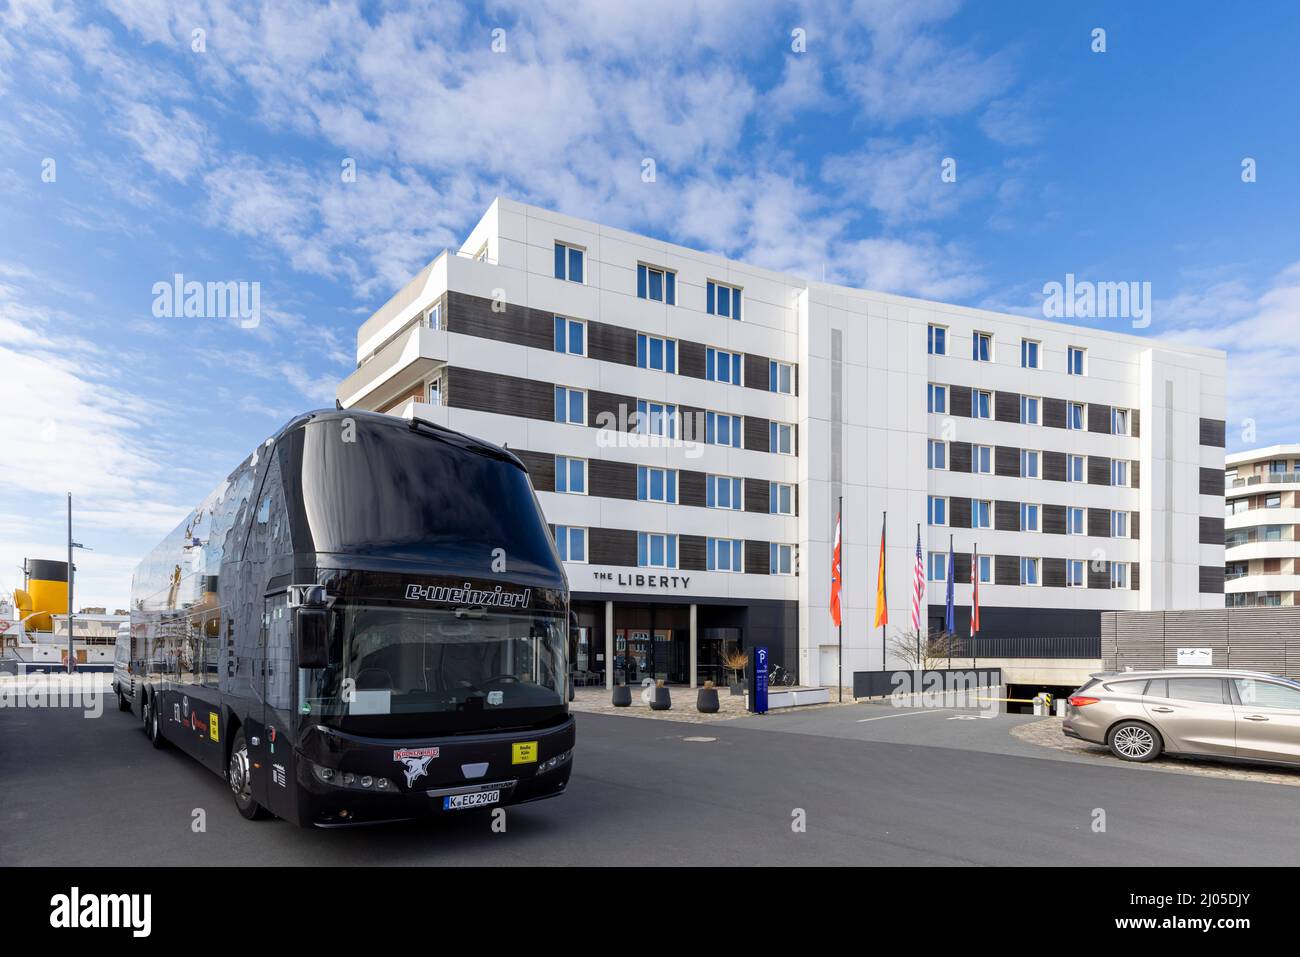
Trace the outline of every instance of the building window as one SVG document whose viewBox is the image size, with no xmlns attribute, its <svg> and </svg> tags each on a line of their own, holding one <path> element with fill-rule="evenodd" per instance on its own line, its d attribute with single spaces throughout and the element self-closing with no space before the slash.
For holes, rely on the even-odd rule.
<svg viewBox="0 0 1300 957">
<path fill-rule="evenodd" d="M 426 310 L 424 317 L 424 324 L 430 329 L 436 331 L 441 329 L 441 302 L 434 304 Z"/>
<path fill-rule="evenodd" d="M 1129 414 L 1127 409 L 1112 408 L 1112 434 L 1119 435 L 1129 435 Z"/>
<path fill-rule="evenodd" d="M 794 485 L 774 482 L 769 484 L 770 514 L 793 515 L 794 511 L 793 505 L 795 498 Z"/>
<path fill-rule="evenodd" d="M 741 416 L 710 412 L 706 412 L 705 443 L 710 444 L 729 446 L 736 448 L 741 448 Z"/>
<path fill-rule="evenodd" d="M 1225 514 L 1232 515 L 1244 513 L 1249 510 L 1249 500 L 1245 498 L 1225 500 Z"/>
<path fill-rule="evenodd" d="M 706 507 L 734 510 L 739 510 L 743 509 L 742 486 L 742 479 L 738 478 L 714 475 L 706 475 Z"/>
<path fill-rule="evenodd" d="M 769 423 L 769 447 L 771 452 L 790 455 L 794 454 L 793 438 L 794 430 L 794 425 L 774 421 Z"/>
<path fill-rule="evenodd" d="M 1021 395 L 1020 400 L 1020 418 L 1021 424 L 1035 425 L 1039 425 L 1039 415 L 1040 399 L 1037 397 Z"/>
<path fill-rule="evenodd" d="M 993 474 L 994 460 L 993 446 L 972 446 L 972 468 L 975 473 L 989 475 Z"/>
<path fill-rule="evenodd" d="M 637 334 L 637 367 L 672 373 L 676 373 L 676 341 L 655 336 Z"/>
<path fill-rule="evenodd" d="M 1111 485 L 1125 488 L 1128 484 L 1128 461 L 1115 459 L 1111 463 Z"/>
<path fill-rule="evenodd" d="M 671 504 L 677 504 L 677 471 L 672 469 L 638 466 L 638 500 Z"/>
<path fill-rule="evenodd" d="M 586 563 L 587 559 L 587 528 L 564 526 L 556 526 L 556 543 L 560 556 L 563 561 Z"/>
<path fill-rule="evenodd" d="M 1083 430 L 1085 427 L 1085 407 L 1083 403 L 1073 402 L 1069 402 L 1067 405 L 1066 428 L 1070 430 Z"/>
<path fill-rule="evenodd" d="M 1280 493 L 1275 493 L 1266 495 L 1264 501 L 1264 507 L 1267 509 L 1271 509 L 1280 508 L 1281 504 L 1281 497 Z"/>
<path fill-rule="evenodd" d="M 585 391 L 556 385 L 554 392 L 555 396 L 555 422 L 579 425 L 586 425 L 585 406 Z"/>
<path fill-rule="evenodd" d="M 637 433 L 672 438 L 677 438 L 677 418 L 675 405 L 643 400 L 637 400 Z"/>
<path fill-rule="evenodd" d="M 928 401 L 927 408 L 929 413 L 947 414 L 947 386 L 931 383 L 928 386 Z"/>
<path fill-rule="evenodd" d="M 564 456 L 555 456 L 555 492 L 573 494 L 586 494 L 587 490 L 586 483 L 587 461 L 583 459 Z"/>
<path fill-rule="evenodd" d="M 428 382 L 427 399 L 428 403 L 433 406 L 441 406 L 442 402 L 443 387 L 442 382 L 442 376 L 436 376 Z"/>
<path fill-rule="evenodd" d="M 710 381 L 715 381 L 737 385 L 741 385 L 742 363 L 740 354 L 708 347 L 706 349 L 705 378 Z"/>
<path fill-rule="evenodd" d="M 637 298 L 663 302 L 675 306 L 675 272 L 644 264 L 637 264 Z"/>
<path fill-rule="evenodd" d="M 947 576 L 946 565 L 947 553 L 943 552 L 930 552 L 928 556 L 928 566 L 929 580 L 934 581 L 946 581 Z"/>
<path fill-rule="evenodd" d="M 947 526 L 947 498 L 940 496 L 928 496 L 928 524 L 936 526 Z"/>
<path fill-rule="evenodd" d="M 793 395 L 794 369 L 793 364 L 770 360 L 769 367 L 769 391 L 789 395 Z"/>
<path fill-rule="evenodd" d="M 973 529 L 988 529 L 992 527 L 993 506 L 991 500 L 973 500 L 971 517 Z"/>
<path fill-rule="evenodd" d="M 978 555 L 976 561 L 977 571 L 979 582 L 983 584 L 991 584 L 993 580 L 993 560 L 991 555 Z"/>
<path fill-rule="evenodd" d="M 669 534 L 638 532 L 638 566 L 645 567 L 677 568 L 677 535 Z"/>
<path fill-rule="evenodd" d="M 1028 558 L 1022 557 L 1020 560 L 1020 583 L 1023 585 L 1035 585 L 1040 585 L 1039 568 L 1040 559 L 1035 558 Z"/>
<path fill-rule="evenodd" d="M 580 356 L 585 355 L 585 322 L 558 316 L 554 316 L 554 348 L 556 352 Z"/>
<path fill-rule="evenodd" d="M 742 320 L 741 307 L 741 288 L 709 280 L 706 287 L 706 308 L 708 313 L 737 320 Z"/>
<path fill-rule="evenodd" d="M 770 546 L 770 575 L 794 575 L 794 558 L 795 546 L 790 544 L 783 544 L 772 542 Z"/>
<path fill-rule="evenodd" d="M 1129 516 L 1128 512 L 1120 510 L 1113 510 L 1111 514 L 1111 533 L 1112 537 L 1121 538 L 1125 538 L 1129 537 L 1128 530 L 1129 524 L 1128 520 Z"/>
<path fill-rule="evenodd" d="M 555 278 L 580 283 L 584 283 L 585 250 L 556 241 L 554 251 Z"/>
<path fill-rule="evenodd" d="M 1066 466 L 1066 478 L 1067 482 L 1077 482 L 1081 483 L 1085 481 L 1085 457 L 1081 455 L 1072 455 L 1067 455 Z"/>
<path fill-rule="evenodd" d="M 982 332 L 974 332 L 972 338 L 972 357 L 975 361 L 992 362 L 993 344 L 993 334 Z"/>
<path fill-rule="evenodd" d="M 735 572 L 743 572 L 742 540 L 706 538 L 706 566 L 708 571 Z"/>
<path fill-rule="evenodd" d="M 1072 375 L 1076 375 L 1081 376 L 1085 374 L 1085 358 L 1086 350 L 1080 347 L 1069 346 L 1067 352 L 1067 372 Z"/>
<path fill-rule="evenodd" d="M 934 469 L 947 470 L 946 444 L 944 441 L 931 439 L 928 443 L 928 468 Z"/>
<path fill-rule="evenodd" d="M 1020 459 L 1021 470 L 1020 471 L 1021 477 L 1030 478 L 1039 478 L 1039 452 L 1035 450 L 1021 450 Z"/>
<path fill-rule="evenodd" d="M 929 354 L 934 355 L 947 355 L 947 327 L 932 324 L 928 326 L 927 343 L 927 349 Z"/>
<path fill-rule="evenodd" d="M 1039 523 L 1039 504 L 1021 503 L 1020 530 L 1026 532 L 1036 532 L 1040 530 Z"/>
<path fill-rule="evenodd" d="M 1039 369 L 1039 357 L 1040 343 L 1036 341 L 1027 339 L 1022 339 L 1021 348 L 1021 362 L 1022 368 L 1031 369 Z"/>
<path fill-rule="evenodd" d="M 1081 588 L 1086 587 L 1085 564 L 1083 560 L 1075 559 L 1067 560 L 1066 567 L 1066 587 Z"/>
<path fill-rule="evenodd" d="M 1085 511 L 1083 507 L 1068 507 L 1066 510 L 1066 532 L 1070 535 L 1085 535 Z"/>
<path fill-rule="evenodd" d="M 978 419 L 989 420 L 993 419 L 993 401 L 991 391 L 977 391 L 972 393 L 972 417 Z"/>
<path fill-rule="evenodd" d="M 1110 572 L 1111 588 L 1125 589 L 1129 588 L 1129 567 L 1128 563 L 1120 562 L 1112 562 L 1110 566 Z"/>
</svg>

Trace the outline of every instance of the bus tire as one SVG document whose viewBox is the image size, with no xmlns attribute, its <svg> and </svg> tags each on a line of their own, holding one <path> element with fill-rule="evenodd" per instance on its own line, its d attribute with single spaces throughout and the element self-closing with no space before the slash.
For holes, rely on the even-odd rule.
<svg viewBox="0 0 1300 957">
<path fill-rule="evenodd" d="M 270 814 L 252 797 L 251 776 L 251 767 L 246 739 L 243 729 L 239 728 L 232 739 L 230 757 L 226 776 L 239 813 L 248 820 L 265 819 Z"/>
<path fill-rule="evenodd" d="M 159 712 L 159 706 L 157 695 L 146 696 L 142 710 L 144 717 L 144 730 L 154 748 L 159 749 L 165 748 L 167 743 L 161 729 L 161 716 Z"/>
<path fill-rule="evenodd" d="M 119 686 L 117 693 L 119 711 L 123 712 L 127 712 L 131 710 L 130 704 Z"/>
</svg>

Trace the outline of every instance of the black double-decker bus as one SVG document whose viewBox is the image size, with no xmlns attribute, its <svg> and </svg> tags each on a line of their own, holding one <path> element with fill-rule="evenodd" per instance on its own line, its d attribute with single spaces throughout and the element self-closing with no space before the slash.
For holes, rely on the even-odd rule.
<svg viewBox="0 0 1300 957">
<path fill-rule="evenodd" d="M 154 746 L 175 745 L 227 779 L 239 811 L 249 819 L 271 814 L 305 826 L 340 826 L 532 801 L 561 794 L 569 780 L 575 734 L 567 702 L 567 579 L 524 466 L 509 451 L 421 420 L 344 410 L 302 414 L 252 453 L 179 527 L 141 562 L 133 577 L 131 619 L 132 708 Z"/>
</svg>

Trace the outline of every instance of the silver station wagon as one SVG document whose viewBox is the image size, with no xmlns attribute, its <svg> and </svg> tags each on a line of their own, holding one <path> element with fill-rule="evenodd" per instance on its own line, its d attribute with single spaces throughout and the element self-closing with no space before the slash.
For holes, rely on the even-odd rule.
<svg viewBox="0 0 1300 957">
<path fill-rule="evenodd" d="M 1300 683 L 1270 674 L 1222 669 L 1181 669 L 1097 674 L 1069 697 L 1063 728 L 1065 735 L 1106 746 L 1121 760 L 1149 762 L 1164 753 L 1300 766 Z"/>
</svg>

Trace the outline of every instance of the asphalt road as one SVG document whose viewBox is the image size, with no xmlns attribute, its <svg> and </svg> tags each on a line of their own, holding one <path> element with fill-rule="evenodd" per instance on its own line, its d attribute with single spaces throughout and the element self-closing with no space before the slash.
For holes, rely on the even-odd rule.
<svg viewBox="0 0 1300 957">
<path fill-rule="evenodd" d="M 239 817 L 223 781 L 178 751 L 150 749 L 133 717 L 108 708 L 99 719 L 84 719 L 80 711 L 0 708 L 0 865 L 190 864 L 621 865 L 936 865 L 995 864 L 1056 865 L 1293 864 L 1300 862 L 1299 791 L 1285 786 L 1158 773 L 1070 758 L 1005 739 L 1014 718 L 955 720 L 961 712 L 886 718 L 887 709 L 865 706 L 705 724 L 579 714 L 578 751 L 569 793 L 559 799 L 510 810 L 506 834 L 493 833 L 486 815 L 449 816 L 431 823 L 338 830 L 303 830 L 279 821 L 248 822 Z M 191 832 L 192 810 L 206 810 L 207 832 Z M 1092 831 L 1094 808 L 1106 811 L 1106 832 Z M 795 808 L 806 813 L 806 833 L 791 830 Z"/>
</svg>

